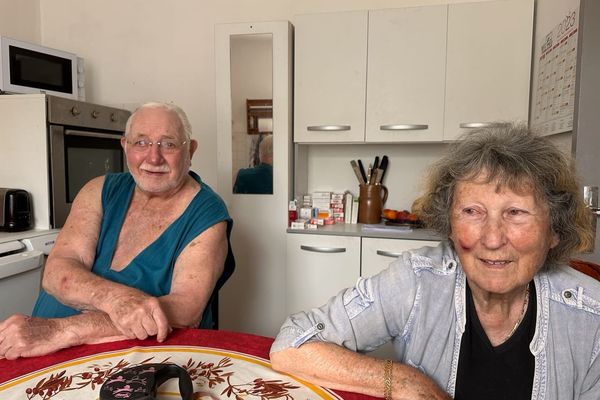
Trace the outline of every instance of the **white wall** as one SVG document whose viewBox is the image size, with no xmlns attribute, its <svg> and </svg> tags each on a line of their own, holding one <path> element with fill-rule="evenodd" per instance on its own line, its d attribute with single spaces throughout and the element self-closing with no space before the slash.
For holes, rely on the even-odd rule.
<svg viewBox="0 0 600 400">
<path fill-rule="evenodd" d="M 131 108 L 148 100 L 174 101 L 188 113 L 200 146 L 192 165 L 212 187 L 216 187 L 216 147 L 214 44 L 214 23 L 254 21 L 293 20 L 294 14 L 372 8 L 390 8 L 415 5 L 447 3 L 434 0 L 381 0 L 365 2 L 358 0 L 305 1 L 283 0 L 258 0 L 254 1 L 232 0 L 215 1 L 183 0 L 170 1 L 158 0 L 54 0 L 39 2 L 41 9 L 41 44 L 77 53 L 86 58 L 86 93 L 88 101 Z M 3 0 L 1 4 L 10 3 Z M 464 2 L 459 0 L 449 2 Z"/>
<path fill-rule="evenodd" d="M 349 189 L 353 195 L 358 196 L 359 190 L 357 179 L 350 165 L 350 160 L 356 160 L 361 159 L 366 169 L 373 162 L 376 155 L 380 157 L 387 155 L 389 159 L 389 166 L 384 179 L 384 185 L 388 188 L 389 194 L 383 208 L 402 209 L 410 210 L 413 202 L 422 188 L 421 184 L 423 175 L 427 167 L 438 158 L 445 148 L 446 144 L 417 144 L 395 145 L 370 144 L 368 145 L 310 145 L 308 155 L 308 192 L 323 190 L 342 192 Z"/>
<path fill-rule="evenodd" d="M 41 26 L 40 15 L 40 0 L 0 0 L 0 35 L 34 43 L 39 44 L 41 39 L 40 30 Z"/>
<path fill-rule="evenodd" d="M 209 185 L 217 189 L 217 144 L 216 127 L 214 27 L 216 23 L 255 21 L 292 20 L 296 14 L 319 12 L 388 8 L 433 4 L 466 2 L 461 0 L 375 0 L 367 2 L 359 0 L 257 0 L 253 1 L 233 0 L 212 1 L 196 0 L 48 0 L 44 1 L 0 0 L 0 33 L 5 34 L 4 19 L 9 20 L 9 30 L 19 39 L 29 40 L 75 53 L 86 58 L 86 93 L 88 101 L 132 109 L 140 103 L 151 100 L 171 101 L 183 107 L 188 114 L 200 145 L 193 161 L 193 167 Z M 387 206 L 393 208 L 408 208 L 414 198 L 425 166 L 437 157 L 444 145 L 438 144 L 427 145 L 410 144 L 400 145 L 311 146 L 309 153 L 310 189 L 356 190 L 356 180 L 349 166 L 349 160 L 359 158 L 368 163 L 376 155 L 388 154 L 391 164 L 386 180 L 390 193 Z M 29 11 L 23 15 L 12 11 L 17 5 L 25 4 Z M 271 276 L 262 276 L 265 285 L 282 285 L 280 281 L 274 282 Z M 270 327 L 256 330 L 261 334 L 274 335 Z M 5 10 L 10 10 L 11 17 L 5 17 Z M 21 33 L 23 26 L 33 26 Z M 318 173 L 327 169 L 328 175 Z M 35 11 L 39 3 L 40 13 Z"/>
<path fill-rule="evenodd" d="M 151 100 L 173 101 L 183 107 L 189 115 L 196 137 L 201 143 L 193 161 L 193 167 L 216 190 L 216 146 L 214 44 L 214 23 L 252 21 L 293 20 L 295 14 L 362 9 L 390 8 L 419 5 L 466 2 L 462 0 L 380 0 L 367 2 L 356 0 L 305 1 L 282 0 L 261 0 L 249 2 L 241 0 L 210 1 L 200 0 L 180 0 L 169 2 L 158 0 L 54 0 L 50 1 L 30 0 L 0 0 L 0 34 L 34 42 L 78 53 L 86 58 L 87 100 L 131 109 L 143 102 Z M 319 148 L 312 146 L 309 152 L 310 190 L 357 190 L 354 176 L 349 166 L 350 158 L 361 158 L 367 162 L 377 154 L 388 154 L 393 164 L 386 179 L 390 192 L 387 206 L 391 208 L 409 208 L 424 167 L 443 149 L 442 145 L 408 145 L 391 147 L 348 147 L 332 152 L 333 164 L 329 163 L 329 147 Z M 318 173 L 327 169 L 328 174 Z"/>
</svg>

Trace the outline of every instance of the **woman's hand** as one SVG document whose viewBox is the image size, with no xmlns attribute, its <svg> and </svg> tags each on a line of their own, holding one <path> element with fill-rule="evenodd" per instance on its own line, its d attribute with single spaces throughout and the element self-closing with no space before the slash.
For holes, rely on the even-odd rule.
<svg viewBox="0 0 600 400">
<path fill-rule="evenodd" d="M 60 349 L 79 344 L 79 339 L 76 335 L 62 329 L 58 320 L 54 319 L 35 318 L 20 314 L 15 314 L 0 323 L 0 357 L 4 357 L 11 360 L 21 357 L 32 357 L 45 355 L 56 351 Z"/>
<path fill-rule="evenodd" d="M 167 316 L 161 306 L 159 299 L 148 295 L 136 289 L 125 287 L 108 295 L 104 304 L 99 308 L 107 314 L 116 328 L 124 335 L 132 339 L 146 339 L 147 337 L 156 335 L 159 342 L 164 341 L 171 330 Z"/>
</svg>

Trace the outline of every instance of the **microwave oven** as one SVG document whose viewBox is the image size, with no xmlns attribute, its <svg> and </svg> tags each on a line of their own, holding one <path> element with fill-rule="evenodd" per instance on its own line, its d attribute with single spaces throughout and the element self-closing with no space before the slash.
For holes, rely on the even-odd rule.
<svg viewBox="0 0 600 400">
<path fill-rule="evenodd" d="M 69 98 L 76 100 L 85 101 L 85 80 L 84 59 L 75 54 L 10 38 L 6 37 L 0 37 L 0 93 L 17 93 L 21 94 L 42 93 Z"/>
</svg>

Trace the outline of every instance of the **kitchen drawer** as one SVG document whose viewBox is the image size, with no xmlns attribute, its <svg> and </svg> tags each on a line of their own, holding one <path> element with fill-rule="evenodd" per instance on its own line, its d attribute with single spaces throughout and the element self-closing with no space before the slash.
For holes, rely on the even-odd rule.
<svg viewBox="0 0 600 400">
<path fill-rule="evenodd" d="M 355 285 L 360 273 L 360 237 L 346 236 L 328 236 L 304 234 L 287 234 L 286 291 L 286 309 L 288 314 L 321 306 L 331 297 L 338 293 L 341 289 Z"/>
<path fill-rule="evenodd" d="M 407 250 L 419 248 L 425 246 L 437 246 L 438 241 L 418 240 L 386 239 L 376 238 L 363 238 L 362 247 L 361 276 L 365 277 L 373 275 L 388 267 L 401 253 Z"/>
</svg>

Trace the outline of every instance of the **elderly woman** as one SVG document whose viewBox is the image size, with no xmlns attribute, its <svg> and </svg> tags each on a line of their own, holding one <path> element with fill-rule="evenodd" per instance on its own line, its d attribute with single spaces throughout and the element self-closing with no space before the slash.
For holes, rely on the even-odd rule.
<svg viewBox="0 0 600 400">
<path fill-rule="evenodd" d="M 190 171 L 191 159 L 199 144 L 191 138 L 191 127 L 185 114 L 179 107 L 169 104 L 149 103 L 142 106 L 132 114 L 126 125 L 126 133 L 121 142 L 125 152 L 129 172 L 98 177 L 86 184 L 77 195 L 68 218 L 46 263 L 43 279 L 43 287 L 31 317 L 15 315 L 0 323 L 0 356 L 12 358 L 42 355 L 73 345 L 129 338 L 143 338 L 156 335 L 158 341 L 163 341 L 173 327 L 210 327 L 211 318 L 209 305 L 216 290 L 232 272 L 234 263 L 228 240 L 232 222 L 222 201 L 196 174 Z"/>
<path fill-rule="evenodd" d="M 286 320 L 271 350 L 272 367 L 325 386 L 392 399 L 491 399 L 596 400 L 600 398 L 600 283 L 565 265 L 572 253 L 585 250 L 592 242 L 589 214 L 580 198 L 577 182 L 566 158 L 547 138 L 536 136 L 522 126 L 505 125 L 473 133 L 451 147 L 450 151 L 432 168 L 422 203 L 421 215 L 427 224 L 448 239 L 435 248 L 427 247 L 405 253 L 387 269 L 372 277 L 359 280 L 356 286 L 343 291 L 321 308 L 293 315 Z M 397 359 L 382 361 L 360 354 L 371 351 L 388 341 L 393 341 Z"/>
</svg>

